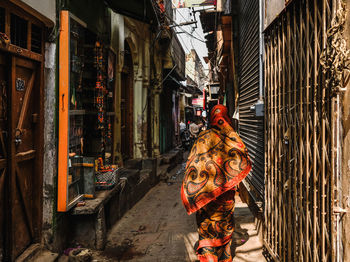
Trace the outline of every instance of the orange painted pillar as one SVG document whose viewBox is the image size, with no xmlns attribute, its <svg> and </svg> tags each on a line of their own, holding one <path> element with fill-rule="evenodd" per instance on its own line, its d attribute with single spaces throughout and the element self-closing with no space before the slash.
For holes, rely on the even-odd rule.
<svg viewBox="0 0 350 262">
<path fill-rule="evenodd" d="M 58 194 L 57 211 L 63 212 L 67 211 L 68 201 L 68 151 L 69 147 L 68 143 L 69 119 L 69 71 L 69 11 L 61 11 L 60 18 L 59 54 L 59 134 L 58 157 Z"/>
</svg>

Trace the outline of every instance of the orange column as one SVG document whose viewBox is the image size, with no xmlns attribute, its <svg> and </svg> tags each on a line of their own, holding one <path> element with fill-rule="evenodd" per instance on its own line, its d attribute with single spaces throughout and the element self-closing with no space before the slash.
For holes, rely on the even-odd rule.
<svg viewBox="0 0 350 262">
<path fill-rule="evenodd" d="M 67 211 L 68 199 L 68 145 L 68 132 L 69 128 L 68 124 L 69 112 L 69 41 L 69 11 L 61 11 L 60 18 L 59 54 L 59 135 L 58 158 L 58 196 L 57 211 L 62 212 Z"/>
</svg>

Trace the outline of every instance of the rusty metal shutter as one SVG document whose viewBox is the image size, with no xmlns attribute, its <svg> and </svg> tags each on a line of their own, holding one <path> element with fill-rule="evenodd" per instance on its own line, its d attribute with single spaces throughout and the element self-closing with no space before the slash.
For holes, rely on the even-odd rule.
<svg viewBox="0 0 350 262">
<path fill-rule="evenodd" d="M 245 181 L 246 186 L 251 195 L 256 202 L 263 202 L 264 194 L 264 119 L 255 117 L 255 113 L 250 110 L 250 107 L 254 105 L 259 98 L 259 0 L 240 0 L 239 7 L 239 65 L 238 71 L 239 83 L 239 134 L 248 148 L 250 157 L 253 163 L 253 167 L 251 172 L 248 176 Z"/>
</svg>

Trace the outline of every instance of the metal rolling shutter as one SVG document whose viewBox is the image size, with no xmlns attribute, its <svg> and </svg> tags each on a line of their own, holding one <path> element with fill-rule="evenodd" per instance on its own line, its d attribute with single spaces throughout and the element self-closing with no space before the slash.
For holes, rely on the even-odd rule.
<svg viewBox="0 0 350 262">
<path fill-rule="evenodd" d="M 250 107 L 256 103 L 259 97 L 259 0 L 240 0 L 239 35 L 239 67 L 238 71 L 239 81 L 239 134 L 248 148 L 250 157 L 253 163 L 253 167 L 251 172 L 245 180 L 248 190 L 256 202 L 263 202 L 264 196 L 264 119 L 255 117 L 254 112 L 251 112 Z"/>
</svg>

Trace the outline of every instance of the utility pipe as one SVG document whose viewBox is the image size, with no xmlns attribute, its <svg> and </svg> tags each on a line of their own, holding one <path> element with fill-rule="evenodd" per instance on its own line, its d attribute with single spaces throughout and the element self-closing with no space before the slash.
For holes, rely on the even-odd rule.
<svg viewBox="0 0 350 262">
<path fill-rule="evenodd" d="M 263 102 L 264 96 L 263 91 L 264 93 L 264 31 L 264 16 L 265 0 L 260 0 L 259 3 L 259 100 Z"/>
</svg>

